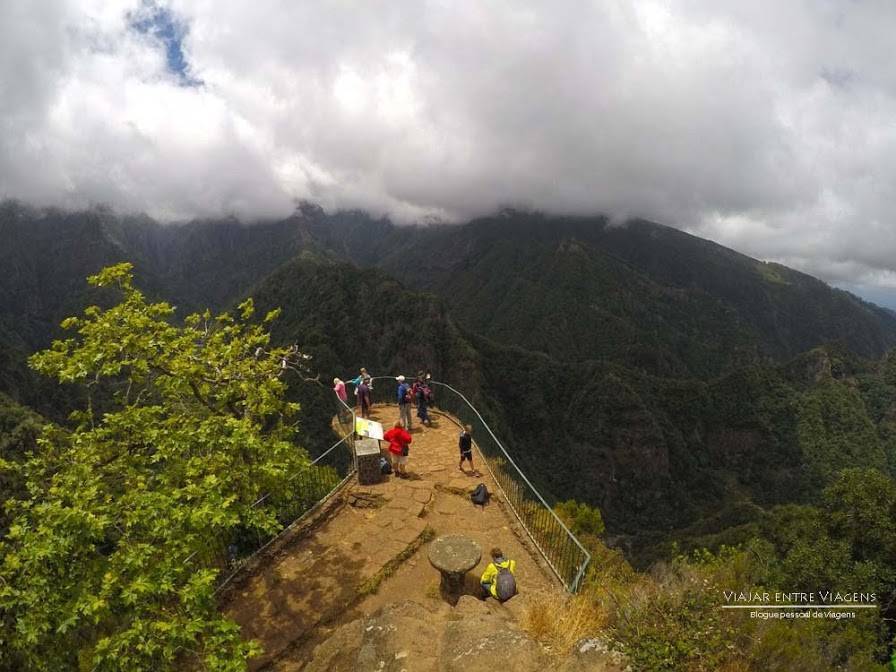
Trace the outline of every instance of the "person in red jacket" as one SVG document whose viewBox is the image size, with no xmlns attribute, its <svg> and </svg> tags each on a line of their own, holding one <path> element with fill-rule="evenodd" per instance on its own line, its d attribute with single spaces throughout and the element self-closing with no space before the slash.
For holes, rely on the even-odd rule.
<svg viewBox="0 0 896 672">
<path fill-rule="evenodd" d="M 389 451 L 391 455 L 394 473 L 400 478 L 407 478 L 407 465 L 409 450 L 409 445 L 412 441 L 412 436 L 402 426 L 401 421 L 396 421 L 391 429 L 384 433 L 383 438 L 389 442 Z"/>
</svg>

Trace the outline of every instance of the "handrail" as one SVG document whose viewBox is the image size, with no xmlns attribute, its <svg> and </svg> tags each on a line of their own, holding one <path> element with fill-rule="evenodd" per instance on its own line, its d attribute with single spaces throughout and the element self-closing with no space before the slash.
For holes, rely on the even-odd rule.
<svg viewBox="0 0 896 672">
<path fill-rule="evenodd" d="M 324 458 L 328 457 L 330 453 L 340 446 L 348 437 L 344 436 L 322 453 L 319 456 L 309 463 L 309 466 L 319 466 L 319 464 Z M 253 507 L 260 505 L 270 497 L 272 493 L 268 492 L 250 505 Z M 291 483 L 299 478 L 300 474 L 296 473 L 288 480 Z"/>
<path fill-rule="evenodd" d="M 551 555 L 538 540 L 537 536 L 513 503 L 514 499 L 507 491 L 493 469 L 489 458 L 475 441 L 477 450 L 494 481 L 500 489 L 511 510 L 535 546 L 564 586 L 572 593 L 577 593 L 591 559 L 591 555 L 556 513 L 515 462 L 479 411 L 465 395 L 447 383 L 431 380 L 427 383 L 449 390 L 461 400 L 476 416 L 494 442 L 503 457 L 513 468 L 527 488 L 535 497 L 538 503 L 548 512 L 551 519 L 579 549 L 583 561 L 578 566 L 575 576 L 570 580 L 565 576 Z M 374 383 L 378 380 L 389 380 L 397 382 L 394 376 L 378 376 L 371 379 Z M 406 376 L 406 381 L 412 381 L 414 376 Z M 394 397 L 394 404 L 398 397 Z M 513 479 L 512 474 L 507 475 Z"/>
</svg>

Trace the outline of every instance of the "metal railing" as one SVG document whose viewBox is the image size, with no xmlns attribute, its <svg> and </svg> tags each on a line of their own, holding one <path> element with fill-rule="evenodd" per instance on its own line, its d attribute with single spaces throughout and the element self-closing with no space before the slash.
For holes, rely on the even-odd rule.
<svg viewBox="0 0 896 672">
<path fill-rule="evenodd" d="M 354 410 L 333 395 L 336 400 L 336 413 L 333 419 L 333 426 L 341 438 L 291 479 L 286 494 L 265 494 L 252 504 L 251 508 L 269 516 L 273 515 L 277 522 L 276 529 L 268 533 L 255 529 L 238 529 L 226 538 L 208 539 L 201 549 L 187 558 L 208 567 L 218 568 L 219 572 L 218 592 L 228 584 L 253 557 L 268 547 L 290 529 L 329 499 L 356 471 L 354 448 Z"/>
<path fill-rule="evenodd" d="M 540 553 L 567 590 L 576 593 L 581 586 L 591 555 L 562 521 L 516 464 L 479 412 L 463 394 L 448 384 L 430 381 L 434 394 L 434 410 L 447 412 L 445 417 L 471 427 L 475 446 L 483 463 L 502 492 L 508 505 Z M 374 377 L 371 399 L 376 404 L 397 404 L 397 384 L 395 377 Z M 418 421 L 415 408 L 412 414 L 414 422 Z M 413 383 L 413 376 L 406 376 L 407 382 Z"/>
</svg>

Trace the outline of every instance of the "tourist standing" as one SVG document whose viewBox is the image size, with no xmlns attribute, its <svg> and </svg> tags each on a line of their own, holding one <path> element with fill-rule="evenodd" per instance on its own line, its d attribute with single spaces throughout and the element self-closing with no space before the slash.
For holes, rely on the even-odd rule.
<svg viewBox="0 0 896 672">
<path fill-rule="evenodd" d="M 436 408 L 435 400 L 435 396 L 433 392 L 433 388 L 432 383 L 433 383 L 432 376 L 431 372 L 427 370 L 424 376 L 424 383 L 429 390 L 429 398 L 427 404 L 429 408 Z"/>
<path fill-rule="evenodd" d="M 459 464 L 459 470 L 464 471 L 462 464 L 465 460 L 469 462 L 471 470 L 474 475 L 477 473 L 473 464 L 472 447 L 472 428 L 469 424 L 464 426 L 464 428 L 460 435 L 459 440 L 460 459 Z"/>
<path fill-rule="evenodd" d="M 346 422 L 347 416 L 350 415 L 350 409 L 347 404 L 347 394 L 345 384 L 340 378 L 336 377 L 333 381 L 334 385 L 333 389 L 339 401 L 338 410 L 338 416 L 341 423 Z"/>
<path fill-rule="evenodd" d="M 402 478 L 407 478 L 407 465 L 409 453 L 409 444 L 413 441 L 411 436 L 401 425 L 401 421 L 396 421 L 391 429 L 386 432 L 383 436 L 384 440 L 389 441 L 389 451 L 392 458 L 393 470 L 397 477 Z"/>
<path fill-rule="evenodd" d="M 367 384 L 369 388 L 372 387 L 372 378 L 364 367 L 361 367 L 359 375 L 355 378 L 348 382 L 356 386 L 363 382 Z"/>
<path fill-rule="evenodd" d="M 370 411 L 370 389 L 367 383 L 362 380 L 357 386 L 356 390 L 357 394 L 358 404 L 360 411 L 361 418 L 368 418 Z"/>
<path fill-rule="evenodd" d="M 373 387 L 372 378 L 364 367 L 361 367 L 359 376 L 349 381 L 347 381 L 355 386 L 355 393 L 356 397 L 359 397 L 359 387 L 363 382 L 367 387 L 368 394 L 367 399 L 368 412 L 371 405 L 370 392 Z M 360 398 L 356 401 L 360 410 L 361 403 Z"/>
<path fill-rule="evenodd" d="M 346 403 L 347 401 L 347 394 L 345 384 L 340 378 L 336 377 L 333 381 L 334 386 L 333 389 L 337 396 L 341 402 Z"/>
<path fill-rule="evenodd" d="M 399 384 L 397 391 L 397 401 L 399 408 L 399 421 L 408 432 L 412 429 L 411 413 L 412 403 L 412 387 L 405 382 L 405 377 L 401 375 L 396 378 Z"/>
<path fill-rule="evenodd" d="M 422 424 L 431 426 L 432 424 L 428 414 L 428 408 L 431 396 L 431 389 L 422 378 L 415 385 L 414 395 L 417 403 L 417 415 Z"/>
</svg>

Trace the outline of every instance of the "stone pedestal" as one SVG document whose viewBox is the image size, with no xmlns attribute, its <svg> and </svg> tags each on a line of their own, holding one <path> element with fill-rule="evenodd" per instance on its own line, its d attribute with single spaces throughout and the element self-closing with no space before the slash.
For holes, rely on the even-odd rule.
<svg viewBox="0 0 896 672">
<path fill-rule="evenodd" d="M 481 548 L 478 543 L 462 535 L 445 535 L 433 541 L 429 549 L 429 562 L 441 573 L 440 590 L 443 598 L 451 604 L 456 604 L 462 592 L 466 573 L 478 565 L 481 558 Z"/>
<path fill-rule="evenodd" d="M 380 450 L 379 441 L 375 439 L 357 439 L 355 442 L 355 452 L 357 459 L 358 481 L 360 485 L 370 485 L 382 482 L 382 474 L 380 464 L 381 451 Z"/>
</svg>

